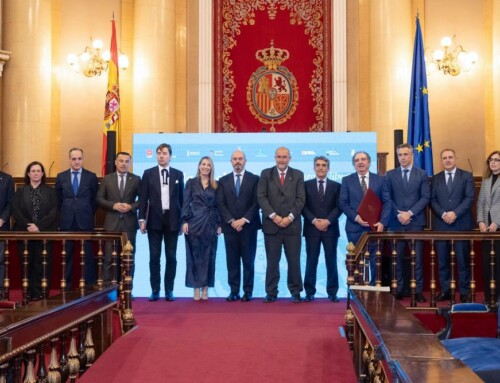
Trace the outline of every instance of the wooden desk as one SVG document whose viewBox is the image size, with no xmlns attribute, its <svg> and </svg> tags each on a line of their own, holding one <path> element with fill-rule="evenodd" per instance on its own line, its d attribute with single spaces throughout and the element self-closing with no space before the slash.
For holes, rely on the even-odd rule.
<svg viewBox="0 0 500 383">
<path fill-rule="evenodd" d="M 437 382 L 444 383 L 453 382 L 470 383 L 483 382 L 478 376 L 460 361 L 454 358 L 444 347 L 434 334 L 425 328 L 418 319 L 405 308 L 388 292 L 350 290 L 348 300 L 347 322 L 348 340 L 354 353 L 354 363 L 359 382 L 407 382 L 421 383 Z"/>
</svg>

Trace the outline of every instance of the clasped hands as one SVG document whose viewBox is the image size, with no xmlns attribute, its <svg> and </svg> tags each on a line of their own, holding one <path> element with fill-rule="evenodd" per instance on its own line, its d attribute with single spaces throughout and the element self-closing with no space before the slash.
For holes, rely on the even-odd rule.
<svg viewBox="0 0 500 383">
<path fill-rule="evenodd" d="M 243 226 L 248 222 L 243 218 L 241 218 L 236 220 L 236 219 L 231 222 L 231 227 L 238 232 L 240 232 L 243 228 Z"/>
<path fill-rule="evenodd" d="M 480 232 L 493 232 L 497 231 L 498 227 L 498 225 L 494 222 L 493 222 L 488 226 L 483 222 L 479 222 L 479 228 Z"/>
<path fill-rule="evenodd" d="M 132 207 L 131 206 L 131 205 L 126 203 L 122 203 L 118 202 L 113 205 L 113 210 L 115 210 L 121 213 L 126 213 L 130 211 Z"/>
<path fill-rule="evenodd" d="M 272 220 L 277 226 L 281 228 L 285 228 L 289 226 L 293 221 L 289 216 L 282 217 L 276 214 L 272 219 Z"/>
<path fill-rule="evenodd" d="M 398 209 L 398 214 L 397 216 L 398 220 L 402 225 L 406 225 L 410 224 L 412 216 L 412 214 L 408 211 L 399 211 Z"/>
</svg>

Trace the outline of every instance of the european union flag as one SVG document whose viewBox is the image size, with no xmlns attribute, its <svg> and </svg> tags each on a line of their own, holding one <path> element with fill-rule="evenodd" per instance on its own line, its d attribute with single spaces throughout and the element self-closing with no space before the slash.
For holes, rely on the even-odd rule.
<svg viewBox="0 0 500 383">
<path fill-rule="evenodd" d="M 416 32 L 415 36 L 410 97 L 408 125 L 408 142 L 414 147 L 414 165 L 425 170 L 429 176 L 433 176 L 433 168 L 432 145 L 430 131 L 430 125 L 428 103 L 428 93 L 423 41 L 418 15 L 416 21 Z"/>
</svg>

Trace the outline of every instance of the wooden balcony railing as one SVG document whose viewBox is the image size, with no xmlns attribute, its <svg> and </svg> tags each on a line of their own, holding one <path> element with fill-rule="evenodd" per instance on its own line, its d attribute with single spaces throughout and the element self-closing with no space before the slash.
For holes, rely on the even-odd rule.
<svg viewBox="0 0 500 383">
<path fill-rule="evenodd" d="M 437 282 L 437 258 L 435 249 L 436 241 L 450 241 L 450 257 L 451 277 L 450 286 L 451 304 L 455 303 L 455 294 L 457 287 L 457 281 L 455 269 L 456 261 L 454 248 L 457 241 L 467 241 L 471 244 L 469 255 L 471 280 L 470 281 L 470 294 L 472 302 L 476 301 L 477 284 L 475 279 L 477 262 L 477 255 L 475 249 L 475 244 L 489 243 L 490 251 L 487 255 L 490 259 L 489 265 L 490 269 L 490 275 L 494 276 L 496 267 L 494 242 L 500 240 L 500 232 L 490 233 L 482 233 L 477 231 L 463 232 L 449 232 L 421 231 L 419 232 L 368 232 L 363 235 L 355 247 L 352 243 L 347 246 L 346 264 L 348 275 L 348 285 L 369 285 L 369 260 L 370 254 L 369 243 L 376 243 L 376 279 L 375 286 L 382 286 L 382 259 L 387 243 L 390 249 L 391 267 L 391 277 L 390 288 L 392 293 L 396 294 L 397 284 L 396 273 L 397 261 L 396 244 L 400 241 L 406 241 L 410 249 L 410 274 L 411 306 L 416 308 L 415 247 L 416 241 L 423 241 L 424 247 L 423 262 L 430 265 L 430 273 L 424 279 L 424 284 L 428 283 L 429 290 L 431 294 L 430 307 L 437 307 L 435 298 Z M 495 306 L 497 301 L 495 279 L 491 278 L 489 282 L 489 306 Z"/>
<path fill-rule="evenodd" d="M 53 244 L 60 242 L 61 253 L 52 252 L 52 265 L 59 261 L 61 266 L 59 289 L 61 293 L 70 289 L 65 278 L 66 258 L 65 245 L 67 241 L 75 241 L 80 243 L 79 262 L 79 273 L 78 290 L 83 297 L 87 289 L 101 290 L 104 286 L 103 273 L 104 245 L 109 240 L 113 243 L 112 260 L 112 279 L 110 283 L 119 287 L 119 307 L 123 324 L 123 330 L 127 331 L 134 326 L 134 321 L 131 298 L 132 284 L 132 270 L 133 266 L 132 247 L 125 233 L 99 232 L 47 232 L 37 233 L 15 232 L 0 232 L 0 241 L 5 241 L 5 251 L 4 255 L 5 275 L 3 283 L 3 293 L 5 299 L 9 299 L 11 286 L 14 278 L 21 278 L 22 304 L 26 305 L 28 301 L 29 279 L 28 281 L 29 253 L 27 244 L 29 240 L 38 240 L 42 242 L 44 249 L 42 253 L 42 298 L 48 298 L 50 282 L 47 278 L 48 272 L 47 256 L 48 257 L 47 245 L 50 241 Z M 92 241 L 96 246 L 97 282 L 96 286 L 87 286 L 85 279 L 85 241 Z M 11 249 L 19 247 L 11 246 L 12 243 L 16 244 L 21 243 L 24 250 L 21 256 L 20 272 L 13 275 L 11 268 L 12 258 Z M 116 279 L 118 268 L 120 266 L 120 281 Z M 121 253 L 117 253 L 121 247 Z"/>
<path fill-rule="evenodd" d="M 131 274 L 133 265 L 132 247 L 125 233 L 95 232 L 90 233 L 74 232 L 47 232 L 34 234 L 23 232 L 1 232 L 0 241 L 5 241 L 3 293 L 5 299 L 9 299 L 13 285 L 21 286 L 22 300 L 18 308 L 0 313 L 0 383 L 9 382 L 58 382 L 75 381 L 112 342 L 112 314 L 115 309 L 119 309 L 123 332 L 135 326 L 131 300 L 132 280 Z M 31 240 L 38 240 L 43 244 L 42 259 L 42 299 L 35 302 L 29 302 L 28 292 L 29 288 L 28 270 L 29 264 L 29 248 L 27 243 Z M 65 246 L 67 241 L 75 241 L 80 243 L 81 252 L 73 255 L 76 260 L 79 255 L 78 270 L 75 277 L 79 276 L 77 289 L 69 287 L 65 278 L 66 259 Z M 92 241 L 96 250 L 97 280 L 96 285 L 88 285 L 85 280 L 85 241 Z M 103 283 L 103 272 L 104 246 L 107 241 L 112 241 L 112 280 L 108 283 Z M 48 281 L 48 250 L 52 248 L 52 265 L 60 267 L 61 272 L 57 289 L 50 290 L 53 281 Z M 14 270 L 11 266 L 18 260 L 13 257 L 20 250 L 19 270 Z M 46 362 L 45 351 L 50 348 L 50 359 Z M 59 277 L 59 273 L 52 273 L 53 279 Z M 116 278 L 120 269 L 120 278 Z"/>
</svg>

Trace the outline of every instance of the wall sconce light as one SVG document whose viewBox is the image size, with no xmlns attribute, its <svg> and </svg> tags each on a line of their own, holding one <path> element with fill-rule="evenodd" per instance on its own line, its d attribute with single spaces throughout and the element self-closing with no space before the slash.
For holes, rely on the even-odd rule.
<svg viewBox="0 0 500 383">
<path fill-rule="evenodd" d="M 444 50 L 438 50 L 432 51 L 432 60 L 428 67 L 430 73 L 436 70 L 440 70 L 445 74 L 449 74 L 453 76 L 459 75 L 462 71 L 466 72 L 469 71 L 478 59 L 477 53 L 473 52 L 467 52 L 460 44 L 452 47 L 452 43 L 456 36 L 451 37 L 443 37 L 441 40 L 441 44 Z"/>
<path fill-rule="evenodd" d="M 67 59 L 68 64 L 72 67 L 75 72 L 82 73 L 88 77 L 99 76 L 107 70 L 110 57 L 110 51 L 101 52 L 103 45 L 103 41 L 98 39 L 94 40 L 91 37 L 91 46 L 86 46 L 82 53 L 78 54 L 72 53 L 68 54 Z M 129 65 L 129 60 L 127 56 L 123 54 L 119 54 L 118 61 L 118 65 L 120 69 L 125 70 Z"/>
</svg>

